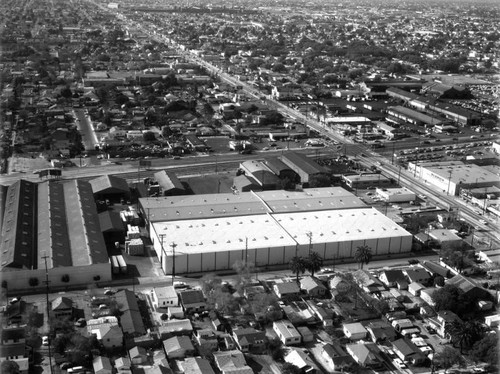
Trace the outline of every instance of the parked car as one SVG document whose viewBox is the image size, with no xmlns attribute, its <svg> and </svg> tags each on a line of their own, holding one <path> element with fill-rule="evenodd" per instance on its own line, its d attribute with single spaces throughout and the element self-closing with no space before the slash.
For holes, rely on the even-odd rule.
<svg viewBox="0 0 500 374">
<path fill-rule="evenodd" d="M 395 358 L 393 361 L 394 364 L 397 368 L 402 369 L 406 368 L 407 367 L 405 363 L 399 358 Z"/>
<path fill-rule="evenodd" d="M 47 336 L 43 336 L 42 339 L 42 345 L 47 346 L 49 345 L 49 337 Z"/>
</svg>

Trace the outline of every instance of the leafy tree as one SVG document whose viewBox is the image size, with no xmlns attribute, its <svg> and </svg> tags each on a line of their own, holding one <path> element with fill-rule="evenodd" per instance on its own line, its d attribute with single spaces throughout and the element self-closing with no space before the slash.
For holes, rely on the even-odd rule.
<svg viewBox="0 0 500 374">
<path fill-rule="evenodd" d="M 279 339 L 275 338 L 270 340 L 269 339 L 267 348 L 269 353 L 273 359 L 273 360 L 278 361 L 279 361 L 283 360 L 284 356 L 284 351 L 282 343 Z"/>
<path fill-rule="evenodd" d="M 281 370 L 282 374 L 301 374 L 302 372 L 300 368 L 288 362 L 283 364 Z"/>
<path fill-rule="evenodd" d="M 327 175 L 323 174 L 317 174 L 310 177 L 309 182 L 309 187 L 312 188 L 328 187 L 331 186 L 331 182 L 329 177 Z"/>
<path fill-rule="evenodd" d="M 20 371 L 19 365 L 16 362 L 8 360 L 6 360 L 1 362 L 0 371 L 4 374 L 18 374 Z"/>
<path fill-rule="evenodd" d="M 299 275 L 300 273 L 304 273 L 306 269 L 306 262 L 304 258 L 300 256 L 295 256 L 290 260 L 289 267 L 290 265 L 290 269 L 295 275 L 296 273 L 296 281 L 299 282 Z"/>
<path fill-rule="evenodd" d="M 480 323 L 474 320 L 470 320 L 465 322 L 455 321 L 447 326 L 446 333 L 450 335 L 452 343 L 454 346 L 458 344 L 460 348 L 460 353 L 463 353 L 463 347 L 470 347 L 483 336 L 483 329 Z"/>
<path fill-rule="evenodd" d="M 235 270 L 237 274 L 236 285 L 237 290 L 240 291 L 248 284 L 251 283 L 252 274 L 256 271 L 253 263 L 246 261 L 236 261 L 233 265 L 233 270 Z"/>
<path fill-rule="evenodd" d="M 445 285 L 445 281 L 444 277 L 438 275 L 438 276 L 435 277 L 433 281 L 433 285 L 436 286 L 443 287 Z"/>
<path fill-rule="evenodd" d="M 365 245 L 357 247 L 354 257 L 354 258 L 358 263 L 359 264 L 361 269 L 363 269 L 363 264 L 367 264 L 371 261 L 372 257 L 372 252 L 371 248 Z"/>
<path fill-rule="evenodd" d="M 434 365 L 439 367 L 445 369 L 445 374 L 448 369 L 457 364 L 460 368 L 465 366 L 465 361 L 462 355 L 454 348 L 447 346 L 443 350 L 435 354 L 433 360 Z"/>
<path fill-rule="evenodd" d="M 488 333 L 481 339 L 475 343 L 469 353 L 471 358 L 476 362 L 485 362 L 491 365 L 498 366 L 499 360 L 499 350 L 498 348 L 499 338 L 497 333 Z"/>
<path fill-rule="evenodd" d="M 70 88 L 71 87 L 66 86 L 65 88 L 61 90 L 61 96 L 67 99 L 73 98 L 72 97 L 72 92 Z"/>
<path fill-rule="evenodd" d="M 150 131 L 148 131 L 143 133 L 143 137 L 144 141 L 149 142 L 155 141 L 156 139 L 156 137 L 154 133 Z"/>
<path fill-rule="evenodd" d="M 320 270 L 323 262 L 323 258 L 316 252 L 311 252 L 306 260 L 306 269 L 311 272 L 311 276 L 314 276 L 314 273 Z"/>
</svg>

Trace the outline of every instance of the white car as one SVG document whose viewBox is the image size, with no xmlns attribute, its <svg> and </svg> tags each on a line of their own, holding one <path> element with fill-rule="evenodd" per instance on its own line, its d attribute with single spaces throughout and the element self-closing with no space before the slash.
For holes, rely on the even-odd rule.
<svg viewBox="0 0 500 374">
<path fill-rule="evenodd" d="M 393 361 L 394 365 L 399 368 L 402 369 L 407 368 L 406 364 L 399 358 L 395 358 Z"/>
<path fill-rule="evenodd" d="M 49 337 L 47 336 L 43 336 L 42 339 L 42 345 L 47 346 L 49 345 Z"/>
</svg>

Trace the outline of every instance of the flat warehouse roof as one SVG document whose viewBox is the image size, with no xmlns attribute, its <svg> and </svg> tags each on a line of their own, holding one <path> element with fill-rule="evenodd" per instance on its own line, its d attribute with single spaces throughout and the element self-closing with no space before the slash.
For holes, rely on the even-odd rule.
<svg viewBox="0 0 500 374">
<path fill-rule="evenodd" d="M 154 222 L 175 221 L 185 219 L 215 218 L 222 217 L 231 217 L 247 215 L 255 215 L 276 212 L 286 212 L 331 209 L 343 209 L 365 207 L 365 203 L 350 192 L 340 187 L 329 187 L 327 188 L 313 188 L 300 191 L 283 191 L 244 192 L 237 195 L 231 193 L 147 198 L 141 198 L 140 202 L 149 221 Z"/>
<path fill-rule="evenodd" d="M 340 242 L 406 236 L 412 235 L 378 211 L 372 208 L 357 209 L 331 210 L 307 212 L 284 213 L 204 219 L 158 222 L 153 224 L 156 235 L 165 234 L 165 243 L 173 242 L 177 244 L 176 252 L 187 254 L 240 250 L 246 247 L 250 249 L 302 245 L 308 245 L 310 240 L 307 233 L 311 233 L 311 243 Z"/>
</svg>

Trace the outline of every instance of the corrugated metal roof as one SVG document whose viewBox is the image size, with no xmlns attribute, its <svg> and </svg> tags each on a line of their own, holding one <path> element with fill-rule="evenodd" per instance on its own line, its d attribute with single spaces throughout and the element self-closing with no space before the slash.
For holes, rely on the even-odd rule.
<svg viewBox="0 0 500 374">
<path fill-rule="evenodd" d="M 300 153 L 291 152 L 287 152 L 281 156 L 281 160 L 287 165 L 291 167 L 295 166 L 296 167 L 306 174 L 312 175 L 316 174 L 325 173 L 325 169 L 313 160 L 309 158 L 305 155 Z"/>
<path fill-rule="evenodd" d="M 111 192 L 118 192 L 129 193 L 129 188 L 127 183 L 125 179 L 118 177 L 110 175 L 103 175 L 103 176 L 90 180 L 91 187 L 94 194 Z"/>
<path fill-rule="evenodd" d="M 9 186 L 5 199 L 5 209 L 4 220 L 2 230 L 0 249 L 1 265 L 2 269 L 9 267 L 14 268 L 31 269 L 36 267 L 36 243 L 34 240 L 34 234 L 37 230 L 36 225 L 36 184 L 24 180 L 20 180 Z"/>
<path fill-rule="evenodd" d="M 292 171 L 292 169 L 277 157 L 271 157 L 264 160 L 264 163 L 267 167 L 269 169 L 277 175 L 286 170 L 288 171 Z"/>
<path fill-rule="evenodd" d="M 164 192 L 176 189 L 182 191 L 186 190 L 178 178 L 175 173 L 170 172 L 163 170 L 154 174 L 154 179 L 157 181 Z"/>
</svg>

